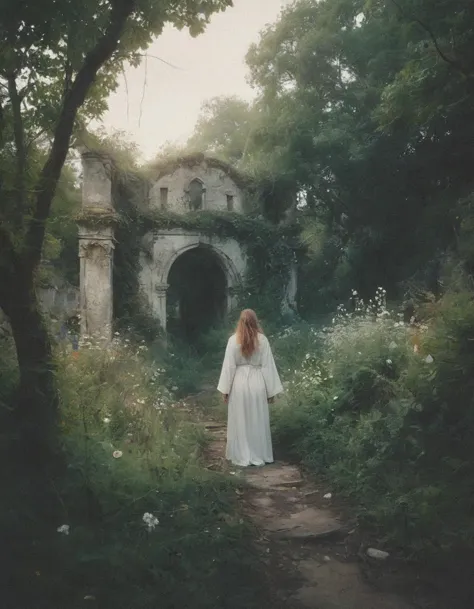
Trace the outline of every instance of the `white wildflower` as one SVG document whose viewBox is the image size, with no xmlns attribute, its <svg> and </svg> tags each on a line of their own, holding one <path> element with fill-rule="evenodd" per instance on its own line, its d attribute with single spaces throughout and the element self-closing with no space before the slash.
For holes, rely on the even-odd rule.
<svg viewBox="0 0 474 609">
<path fill-rule="evenodd" d="M 425 359 L 424 361 L 429 364 L 433 363 L 434 362 L 434 358 L 430 355 L 428 355 Z"/>
<path fill-rule="evenodd" d="M 393 363 L 391 359 L 387 359 L 386 362 L 388 365 L 392 365 L 392 363 Z"/>
<path fill-rule="evenodd" d="M 64 524 L 57 528 L 57 532 L 62 534 L 65 535 L 69 535 L 70 530 L 70 526 L 66 524 Z"/>
<path fill-rule="evenodd" d="M 123 454 L 122 451 L 118 450 L 115 450 L 113 453 L 113 458 L 117 459 L 121 458 Z"/>
<path fill-rule="evenodd" d="M 106 417 L 103 420 L 103 421 L 105 424 L 109 424 L 110 422 L 110 418 Z"/>
<path fill-rule="evenodd" d="M 159 520 L 153 514 L 149 513 L 144 513 L 142 519 L 145 524 L 147 527 L 148 532 L 152 532 L 159 523 Z"/>
</svg>

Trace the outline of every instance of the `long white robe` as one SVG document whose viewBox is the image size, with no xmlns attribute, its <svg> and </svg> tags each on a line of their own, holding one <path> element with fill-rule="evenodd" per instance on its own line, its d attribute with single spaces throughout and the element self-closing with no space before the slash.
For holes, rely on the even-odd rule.
<svg viewBox="0 0 474 609">
<path fill-rule="evenodd" d="M 272 398 L 283 391 L 283 389 L 268 340 L 264 335 L 260 333 L 258 347 L 249 359 L 243 356 L 235 335 L 231 336 L 228 342 L 217 391 L 229 395 L 226 458 L 236 466 L 262 465 L 273 462 L 273 456 L 270 426 L 268 399 Z"/>
</svg>

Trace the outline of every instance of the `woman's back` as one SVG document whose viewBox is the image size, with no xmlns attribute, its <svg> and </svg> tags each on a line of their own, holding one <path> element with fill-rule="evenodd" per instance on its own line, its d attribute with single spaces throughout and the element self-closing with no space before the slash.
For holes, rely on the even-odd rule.
<svg viewBox="0 0 474 609">
<path fill-rule="evenodd" d="M 265 348 L 268 343 L 267 337 L 260 333 L 258 335 L 258 343 L 254 351 L 250 357 L 246 357 L 242 354 L 241 345 L 237 341 L 236 333 L 229 339 L 230 345 L 232 348 L 235 360 L 237 366 L 245 365 L 262 366 L 263 355 Z"/>
</svg>

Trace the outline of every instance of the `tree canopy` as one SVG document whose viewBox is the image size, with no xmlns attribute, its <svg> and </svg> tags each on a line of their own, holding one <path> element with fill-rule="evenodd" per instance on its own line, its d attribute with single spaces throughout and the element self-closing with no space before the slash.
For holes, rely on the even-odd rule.
<svg viewBox="0 0 474 609">
<path fill-rule="evenodd" d="M 274 181 L 274 190 L 286 194 L 275 201 L 277 218 L 302 192 L 305 200 L 304 221 L 324 228 L 312 231 L 322 243 L 316 249 L 320 254 L 320 276 L 347 291 L 355 278 L 368 290 L 381 283 L 393 288 L 417 270 L 427 268 L 456 238 L 456 204 L 472 191 L 471 160 L 473 93 L 472 71 L 474 66 L 473 4 L 464 0 L 445 1 L 439 0 L 300 0 L 283 12 L 280 19 L 264 31 L 258 44 L 252 46 L 247 57 L 252 83 L 257 88 L 260 119 L 248 147 L 249 159 Z"/>
<path fill-rule="evenodd" d="M 209 153 L 230 162 L 238 163 L 245 155 L 256 119 L 256 110 L 247 102 L 237 97 L 219 97 L 208 100 L 203 105 L 195 127 L 194 133 L 188 141 L 187 146 L 190 150 Z"/>
</svg>

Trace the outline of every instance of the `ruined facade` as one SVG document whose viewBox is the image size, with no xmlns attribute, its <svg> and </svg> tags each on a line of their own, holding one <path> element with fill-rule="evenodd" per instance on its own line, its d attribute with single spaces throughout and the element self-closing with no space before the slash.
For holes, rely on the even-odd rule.
<svg viewBox="0 0 474 609">
<path fill-rule="evenodd" d="M 155 231 L 144 236 L 140 276 L 142 291 L 154 315 L 166 330 L 168 323 L 183 324 L 192 332 L 196 325 L 209 319 L 223 316 L 236 305 L 235 294 L 244 277 L 246 266 L 245 252 L 240 244 L 232 239 L 221 239 L 190 230 L 172 229 Z M 149 209 L 185 214 L 191 211 L 232 211 L 243 214 L 243 192 L 223 165 L 212 160 L 198 157 L 194 160 L 190 159 L 170 164 L 159 170 L 155 178 L 151 180 L 147 204 Z M 193 293 L 186 291 L 186 284 L 193 287 Z"/>
<path fill-rule="evenodd" d="M 207 319 L 226 315 L 236 304 L 236 292 L 244 277 L 246 268 L 245 250 L 236 240 L 212 237 L 193 230 L 171 229 L 150 231 L 142 237 L 139 276 L 143 301 L 165 330 L 170 323 L 183 324 L 191 331 Z M 82 211 L 88 222 L 79 222 L 80 290 L 81 328 L 82 335 L 98 335 L 110 340 L 113 313 L 112 306 L 115 210 L 112 198 L 111 163 L 103 156 L 90 152 L 82 152 L 83 175 Z M 160 168 L 148 182 L 143 201 L 137 202 L 142 211 L 165 210 L 179 214 L 203 211 L 229 211 L 243 213 L 243 190 L 238 184 L 238 180 L 224 164 L 200 156 L 193 161 L 189 159 Z M 185 288 L 192 284 L 192 291 Z"/>
</svg>

